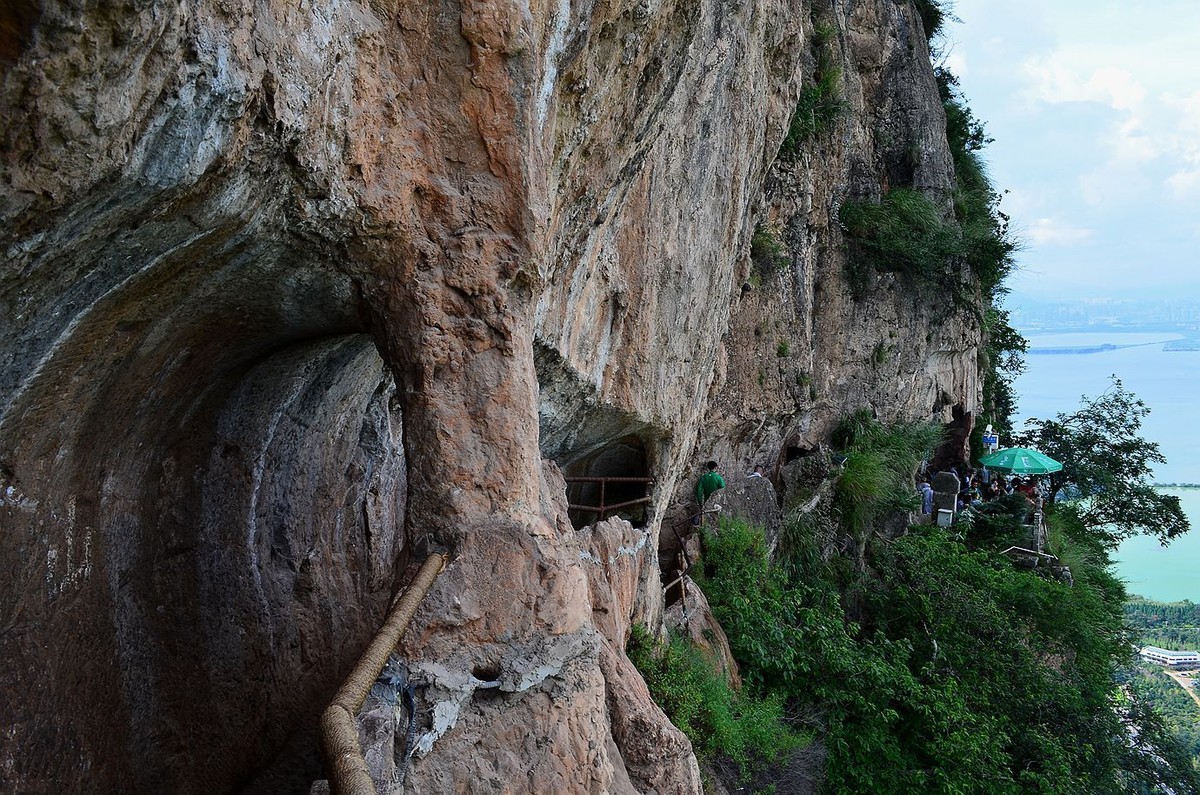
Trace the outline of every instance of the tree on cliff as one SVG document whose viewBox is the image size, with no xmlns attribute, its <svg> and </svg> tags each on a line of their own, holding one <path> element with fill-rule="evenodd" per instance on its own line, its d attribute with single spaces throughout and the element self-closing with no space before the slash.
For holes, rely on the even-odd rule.
<svg viewBox="0 0 1200 795">
<path fill-rule="evenodd" d="M 796 513 L 787 521 L 778 560 L 769 560 L 761 530 L 725 520 L 717 533 L 707 534 L 697 581 L 726 634 L 744 680 L 743 693 L 763 704 L 782 699 L 798 730 L 817 735 L 825 752 L 822 793 L 985 793 L 989 795 L 1060 794 L 1126 795 L 1155 792 L 1197 793 L 1197 773 L 1180 744 L 1135 694 L 1124 694 L 1113 680 L 1114 664 L 1128 664 L 1133 651 L 1123 625 L 1124 586 L 1109 572 L 1105 555 L 1086 556 L 1073 565 L 1074 584 L 1017 567 L 997 553 L 974 549 L 941 527 L 918 526 L 893 539 L 871 534 L 867 541 L 867 569 L 857 571 L 842 555 L 825 556 L 822 547 L 840 531 L 825 523 L 833 518 Z M 787 757 L 779 765 L 751 770 L 755 788 L 773 784 L 784 793 L 795 771 Z"/>
<path fill-rule="evenodd" d="M 1013 438 L 1016 445 L 1033 447 L 1061 462 L 1064 469 L 1051 475 L 1049 502 L 1053 505 L 1067 497 L 1082 523 L 1111 548 L 1130 535 L 1145 534 L 1156 536 L 1164 542 L 1189 530 L 1190 526 L 1177 497 L 1158 493 L 1149 482 L 1155 464 L 1166 463 L 1157 444 L 1146 440 L 1139 433 L 1143 419 L 1150 411 L 1143 401 L 1124 388 L 1120 380 L 1113 375 L 1111 387 L 1096 398 L 1083 397 L 1080 409 L 1068 414 L 1060 413 L 1050 420 L 1028 419 L 1026 430 Z"/>
</svg>

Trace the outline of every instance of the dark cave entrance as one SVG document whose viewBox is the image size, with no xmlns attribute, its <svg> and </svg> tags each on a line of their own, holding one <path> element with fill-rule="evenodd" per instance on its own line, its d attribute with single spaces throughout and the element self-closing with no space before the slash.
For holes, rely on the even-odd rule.
<svg viewBox="0 0 1200 795">
<path fill-rule="evenodd" d="M 89 765 L 89 790 L 119 791 L 141 770 L 158 792 L 303 791 L 324 775 L 317 740 L 320 713 L 344 678 L 348 655 L 367 644 L 385 617 L 405 548 L 407 465 L 394 378 L 371 337 L 357 284 L 308 243 L 293 245 L 268 209 L 225 219 L 199 195 L 179 200 L 188 217 L 146 201 L 139 224 L 119 193 L 79 213 L 94 228 L 87 235 L 49 242 L 42 269 L 61 271 L 64 287 L 30 289 L 28 313 L 4 350 L 20 352 L 0 405 L 3 482 L 30 494 L 0 556 L 17 574 L 0 588 L 0 601 L 29 605 L 30 654 L 0 647 L 0 662 L 18 683 L 72 682 L 48 696 L 32 690 L 9 703 L 28 770 L 67 771 L 73 758 Z M 91 710 L 79 717 L 75 700 L 82 691 L 95 694 Z"/>
<path fill-rule="evenodd" d="M 578 529 L 615 515 L 627 519 L 634 526 L 643 526 L 647 519 L 647 507 L 652 499 L 650 495 L 654 480 L 649 474 L 649 458 L 645 444 L 638 436 L 627 436 L 569 465 L 564 471 L 569 505 L 569 516 L 573 526 Z"/>
</svg>

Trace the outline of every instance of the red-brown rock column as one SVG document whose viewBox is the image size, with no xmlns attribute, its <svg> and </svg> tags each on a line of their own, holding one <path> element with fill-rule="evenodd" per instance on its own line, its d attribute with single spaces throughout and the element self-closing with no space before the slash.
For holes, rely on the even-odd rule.
<svg viewBox="0 0 1200 795">
<path fill-rule="evenodd" d="M 355 94 L 361 108 L 351 140 L 352 160 L 362 163 L 360 202 L 385 233 L 356 247 L 368 273 L 366 291 L 378 317 L 377 337 L 396 375 L 406 419 L 406 449 L 412 453 L 411 535 L 430 533 L 443 544 L 468 535 L 469 526 L 497 513 L 528 519 L 537 503 L 537 422 L 528 289 L 518 287 L 529 264 L 530 228 L 520 106 L 512 74 L 528 68 L 505 54 L 521 34 L 518 9 L 484 3 L 485 16 L 450 3 L 403 8 L 394 24 L 376 38 L 378 63 L 360 69 Z M 377 101 L 397 84 L 407 88 L 395 102 Z"/>
<path fill-rule="evenodd" d="M 531 59 L 513 54 L 530 32 L 518 8 L 483 4 L 454 13 L 452 7 L 406 10 L 379 47 L 379 74 L 409 87 L 402 107 L 389 117 L 368 101 L 355 142 L 385 141 L 381 152 L 363 152 L 363 198 L 390 236 L 385 243 L 364 242 L 357 252 L 369 272 L 365 293 L 376 314 L 376 335 L 396 376 L 405 419 L 405 448 L 409 468 L 408 535 L 418 551 L 426 540 L 450 548 L 453 560 L 432 591 L 403 643 L 403 656 L 418 675 L 426 712 L 434 715 L 428 755 L 415 758 L 408 782 L 421 791 L 453 791 L 498 785 L 511 791 L 566 792 L 630 789 L 611 731 L 599 658 L 602 639 L 591 623 L 591 601 L 574 534 L 541 499 L 536 376 L 533 361 L 531 247 L 538 245 L 529 208 L 539 202 L 531 186 L 522 95 L 534 84 Z M 497 691 L 471 691 L 470 678 L 501 680 Z M 388 140 L 412 142 L 413 150 L 387 151 Z M 438 715 L 449 714 L 449 731 L 437 732 Z M 384 189 L 404 185 L 400 196 Z M 362 97 L 376 89 L 362 84 Z"/>
</svg>

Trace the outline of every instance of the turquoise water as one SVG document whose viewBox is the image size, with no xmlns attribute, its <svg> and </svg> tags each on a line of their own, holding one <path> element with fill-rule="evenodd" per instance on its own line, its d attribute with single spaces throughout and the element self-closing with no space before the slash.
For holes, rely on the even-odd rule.
<svg viewBox="0 0 1200 795">
<path fill-rule="evenodd" d="M 1200 489 L 1175 489 L 1163 488 L 1162 492 L 1179 496 L 1194 529 L 1181 538 L 1175 540 L 1167 547 L 1162 547 L 1156 539 L 1144 536 L 1129 539 L 1122 543 L 1114 557 L 1118 575 L 1125 581 L 1128 592 L 1158 601 L 1179 601 L 1185 599 L 1200 603 L 1200 509 Z"/>
<path fill-rule="evenodd" d="M 1108 389 L 1110 374 L 1118 375 L 1125 387 L 1144 401 L 1152 410 L 1143 423 L 1142 436 L 1159 444 L 1168 464 L 1156 467 L 1154 481 L 1162 483 L 1200 483 L 1200 418 L 1197 414 L 1197 394 L 1200 389 L 1200 351 L 1163 351 L 1161 344 L 1144 344 L 1156 339 L 1163 341 L 1178 338 L 1178 334 L 1167 332 L 1162 334 L 1132 333 L 1038 335 L 1029 337 L 1031 348 L 1111 344 L 1139 346 L 1085 354 L 1032 354 L 1026 357 L 1027 372 L 1014 383 L 1019 397 L 1016 425 L 1029 416 L 1046 418 L 1078 408 L 1081 395 L 1096 396 Z"/>
<path fill-rule="evenodd" d="M 1160 343 L 1180 336 L 1169 332 L 1158 334 L 1100 333 L 1029 336 L 1032 349 L 1112 345 L 1137 345 L 1094 353 L 1066 354 L 1032 354 L 1027 357 L 1028 371 L 1014 383 L 1018 396 L 1017 426 L 1026 417 L 1046 418 L 1078 408 L 1081 395 L 1098 396 L 1109 386 L 1109 375 L 1117 375 L 1126 387 L 1144 401 L 1151 410 L 1141 429 L 1142 437 L 1158 443 L 1168 462 L 1156 468 L 1153 480 L 1160 483 L 1200 483 L 1200 419 L 1196 411 L 1200 389 L 1200 351 L 1163 351 Z M 1149 536 L 1131 539 L 1122 544 L 1115 556 L 1118 575 L 1127 582 L 1129 591 L 1158 601 L 1200 600 L 1200 489 L 1163 489 L 1179 496 L 1194 530 L 1165 549 Z"/>
</svg>

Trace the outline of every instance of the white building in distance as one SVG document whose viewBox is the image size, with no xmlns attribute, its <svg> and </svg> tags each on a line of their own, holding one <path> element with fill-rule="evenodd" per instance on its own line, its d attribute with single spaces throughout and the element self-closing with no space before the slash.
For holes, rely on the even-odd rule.
<svg viewBox="0 0 1200 795">
<path fill-rule="evenodd" d="M 1140 651 L 1140 655 L 1145 659 L 1158 664 L 1169 667 L 1184 667 L 1191 666 L 1200 667 L 1200 651 L 1182 651 L 1168 650 L 1153 646 L 1145 646 Z"/>
</svg>

